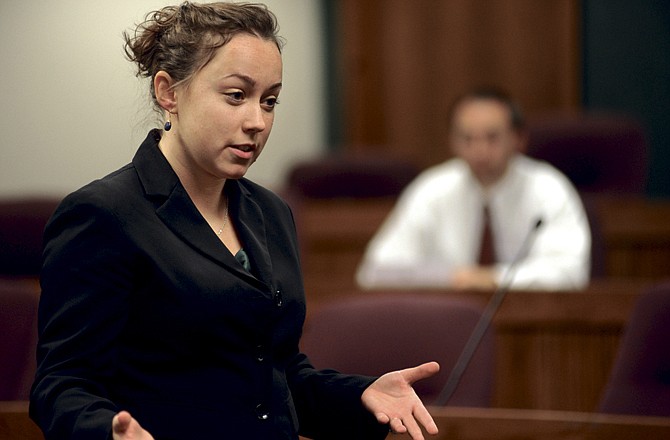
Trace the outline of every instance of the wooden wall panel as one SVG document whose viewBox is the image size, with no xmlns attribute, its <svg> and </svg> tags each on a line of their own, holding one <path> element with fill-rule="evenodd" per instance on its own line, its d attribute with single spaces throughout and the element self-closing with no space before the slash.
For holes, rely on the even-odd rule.
<svg viewBox="0 0 670 440">
<path fill-rule="evenodd" d="M 424 167 L 448 157 L 445 140 L 447 107 L 456 96 L 468 88 L 482 84 L 493 84 L 507 89 L 529 113 L 551 109 L 574 109 L 580 107 L 580 6 L 578 0 L 508 0 L 502 1 L 438 0 L 341 0 L 338 4 L 338 43 L 340 64 L 338 72 L 344 88 L 341 95 L 344 125 L 342 139 L 352 149 L 367 145 L 383 145 L 390 151 L 407 155 L 408 159 Z"/>
</svg>

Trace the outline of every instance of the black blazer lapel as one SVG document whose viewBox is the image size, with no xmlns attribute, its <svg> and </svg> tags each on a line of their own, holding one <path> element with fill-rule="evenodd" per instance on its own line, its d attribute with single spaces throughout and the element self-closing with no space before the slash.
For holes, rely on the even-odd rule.
<svg viewBox="0 0 670 440">
<path fill-rule="evenodd" d="M 173 231 L 194 248 L 220 264 L 230 271 L 257 284 L 257 279 L 243 268 L 229 251 L 218 239 L 204 218 L 197 209 L 167 160 L 159 149 L 160 131 L 152 130 L 144 141 L 133 159 L 133 163 L 144 188 L 146 196 L 155 203 L 157 216 Z M 238 230 L 244 247 L 251 260 L 253 266 L 252 273 L 256 273 L 266 286 L 272 286 L 271 266 L 262 211 L 258 205 L 246 194 L 241 196 L 242 189 L 237 181 L 228 181 L 225 187 L 231 201 L 231 213 L 239 221 Z"/>
<path fill-rule="evenodd" d="M 240 274 L 246 276 L 247 274 L 233 256 L 215 235 L 209 225 L 196 208 L 183 186 L 180 184 L 175 186 L 174 190 L 167 200 L 155 212 L 166 225 L 185 241 L 189 243 L 192 247 L 219 263 Z"/>
<path fill-rule="evenodd" d="M 237 220 L 236 227 L 243 246 L 251 261 L 252 270 L 267 286 L 273 287 L 272 266 L 268 244 L 268 233 L 267 222 L 271 220 L 266 218 L 260 207 L 250 196 L 245 188 L 236 180 L 227 180 L 226 189 L 230 202 L 229 208 L 231 213 Z"/>
</svg>

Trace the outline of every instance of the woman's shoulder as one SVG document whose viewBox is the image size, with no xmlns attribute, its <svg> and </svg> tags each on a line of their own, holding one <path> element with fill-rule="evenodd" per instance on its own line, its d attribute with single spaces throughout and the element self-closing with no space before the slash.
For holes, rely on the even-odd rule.
<svg viewBox="0 0 670 440">
<path fill-rule="evenodd" d="M 79 210 L 84 209 L 90 210 L 112 212 L 116 211 L 121 207 L 129 205 L 139 192 L 139 182 L 132 164 L 128 164 L 115 171 L 99 179 L 92 181 L 67 195 L 62 201 L 56 212 L 75 209 Z"/>
</svg>

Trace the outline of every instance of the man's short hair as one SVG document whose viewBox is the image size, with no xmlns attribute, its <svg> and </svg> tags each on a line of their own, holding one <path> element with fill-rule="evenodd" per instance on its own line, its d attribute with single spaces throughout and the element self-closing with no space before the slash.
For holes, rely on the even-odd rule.
<svg viewBox="0 0 670 440">
<path fill-rule="evenodd" d="M 503 90 L 496 87 L 486 86 L 481 86 L 466 92 L 458 96 L 453 102 L 449 110 L 449 123 L 451 124 L 456 110 L 463 102 L 474 100 L 492 100 L 500 103 L 507 107 L 510 113 L 511 125 L 513 129 L 519 131 L 525 128 L 525 119 L 520 107 L 517 102 L 512 99 L 510 95 Z"/>
</svg>

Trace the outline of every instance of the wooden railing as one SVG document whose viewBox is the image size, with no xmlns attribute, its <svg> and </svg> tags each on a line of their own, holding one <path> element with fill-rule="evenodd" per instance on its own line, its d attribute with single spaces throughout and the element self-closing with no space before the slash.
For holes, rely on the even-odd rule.
<svg viewBox="0 0 670 440">
<path fill-rule="evenodd" d="M 303 272 L 308 295 L 313 298 L 329 294 L 333 291 L 355 288 L 354 274 L 367 245 L 394 205 L 395 199 L 390 197 L 375 199 L 312 199 L 302 200 L 295 211 L 302 245 Z M 603 244 L 604 273 L 603 278 L 629 278 L 637 280 L 657 280 L 670 277 L 670 200 L 654 200 L 638 196 L 595 196 L 590 198 L 597 220 L 599 237 L 597 241 Z"/>
<path fill-rule="evenodd" d="M 493 320 L 496 339 L 496 365 L 493 406 L 498 407 L 554 410 L 595 411 L 607 382 L 618 348 L 619 340 L 637 298 L 651 283 L 638 281 L 610 280 L 597 282 L 582 291 L 512 291 L 508 293 Z M 365 291 L 353 289 L 333 292 L 308 303 L 308 318 L 323 302 L 334 301 L 352 295 L 377 294 L 381 291 Z M 440 293 L 445 295 L 474 297 L 485 304 L 491 295 L 491 291 L 423 290 L 412 291 L 415 295 Z"/>
</svg>

